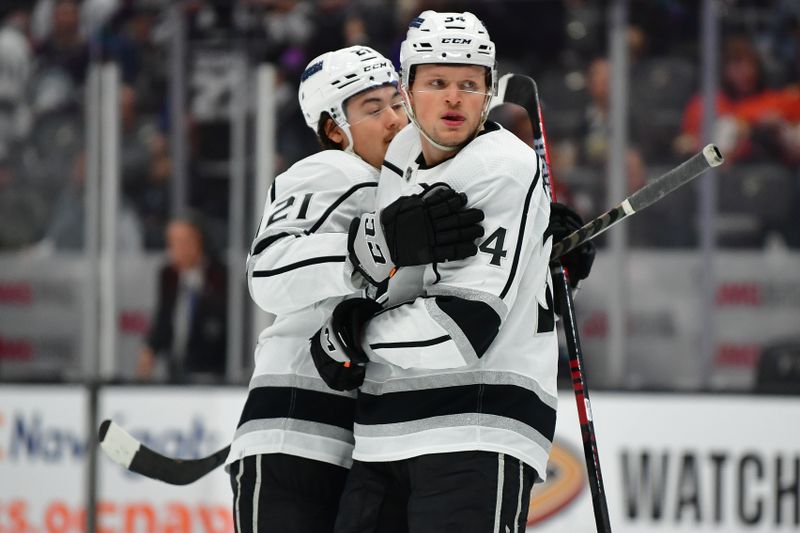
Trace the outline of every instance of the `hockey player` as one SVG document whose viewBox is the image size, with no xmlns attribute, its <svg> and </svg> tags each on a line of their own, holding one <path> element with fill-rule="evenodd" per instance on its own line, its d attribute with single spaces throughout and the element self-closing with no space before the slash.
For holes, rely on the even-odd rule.
<svg viewBox="0 0 800 533">
<path fill-rule="evenodd" d="M 335 309 L 331 318 L 310 341 L 314 358 L 366 364 L 366 376 L 357 400 L 354 461 L 341 502 L 336 533 L 410 531 L 414 533 L 451 531 L 488 532 L 524 531 L 532 483 L 544 479 L 556 421 L 557 342 L 549 262 L 552 239 L 549 234 L 550 198 L 542 177 L 542 163 L 532 148 L 487 119 L 488 105 L 496 86 L 495 47 L 482 23 L 472 13 L 441 13 L 426 11 L 412 21 L 400 53 L 403 93 L 412 125 L 395 136 L 385 157 L 378 190 L 378 207 L 385 206 L 401 195 L 416 193 L 434 183 L 444 183 L 467 194 L 470 206 L 483 210 L 485 234 L 477 255 L 463 261 L 399 269 L 389 282 L 389 307 L 376 313 L 369 300 L 349 300 Z M 585 277 L 589 268 L 582 250 L 573 255 L 582 261 L 573 268 Z M 574 225 L 568 220 L 559 220 L 560 226 Z"/>
<path fill-rule="evenodd" d="M 364 221 L 374 220 L 375 194 L 380 167 L 388 144 L 407 122 L 398 91 L 397 76 L 391 63 L 369 47 L 356 46 L 324 54 L 311 62 L 301 76 L 298 99 L 307 123 L 317 134 L 324 150 L 293 165 L 274 180 L 247 263 L 247 276 L 252 297 L 260 307 L 277 316 L 273 324 L 261 333 L 255 353 L 255 369 L 227 463 L 234 495 L 234 519 L 237 532 L 321 533 L 332 530 L 345 477 L 351 462 L 354 393 L 332 390 L 323 382 L 309 355 L 308 339 L 343 298 L 362 294 L 364 290 L 385 280 L 392 268 L 439 259 L 455 259 L 478 253 L 473 239 L 481 234 L 479 210 L 462 210 L 465 198 L 449 189 L 438 188 L 433 195 L 403 197 L 380 213 L 392 231 L 382 236 L 389 250 L 383 257 L 382 270 L 367 266 L 376 263 L 364 241 L 370 232 Z M 361 381 L 338 384 L 339 389 L 353 388 Z M 402 217 L 413 217 L 415 224 L 404 225 Z M 435 224 L 447 226 L 447 236 Z"/>
</svg>

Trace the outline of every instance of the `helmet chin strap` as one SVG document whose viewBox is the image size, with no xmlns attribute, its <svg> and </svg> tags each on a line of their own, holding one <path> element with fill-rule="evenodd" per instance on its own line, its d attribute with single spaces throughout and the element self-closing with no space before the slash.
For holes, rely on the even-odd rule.
<svg viewBox="0 0 800 533">
<path fill-rule="evenodd" d="M 470 137 L 463 142 L 453 146 L 449 146 L 441 144 L 436 141 L 426 132 L 418 121 L 414 112 L 413 107 L 410 102 L 410 95 L 405 87 L 401 87 L 401 92 L 403 99 L 403 104 L 407 116 L 424 138 L 434 147 L 439 150 L 446 152 L 453 152 L 460 149 L 476 137 L 481 130 L 488 117 L 489 107 L 491 99 L 491 94 L 486 97 L 481 117 L 480 123 Z"/>
<path fill-rule="evenodd" d="M 344 152 L 349 153 L 356 155 L 354 151 L 354 143 L 350 129 L 350 126 L 348 122 L 340 123 L 338 121 L 334 121 L 338 127 L 342 130 L 346 137 L 348 142 L 346 147 L 343 150 Z"/>
<path fill-rule="evenodd" d="M 344 152 L 352 155 L 360 159 L 366 163 L 372 165 L 365 160 L 354 149 L 354 143 L 350 129 L 349 124 L 337 124 L 344 133 L 348 141 L 347 145 L 343 150 Z"/>
</svg>

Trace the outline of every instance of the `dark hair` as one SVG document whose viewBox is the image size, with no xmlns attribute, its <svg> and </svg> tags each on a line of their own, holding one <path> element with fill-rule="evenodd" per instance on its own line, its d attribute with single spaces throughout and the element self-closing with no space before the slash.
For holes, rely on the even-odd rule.
<svg viewBox="0 0 800 533">
<path fill-rule="evenodd" d="M 213 241 L 210 236 L 208 222 L 205 215 L 198 210 L 193 208 L 185 208 L 175 216 L 169 219 L 169 223 L 178 222 L 184 223 L 194 228 L 198 234 L 201 242 L 201 247 L 204 253 L 208 257 L 216 257 L 216 248 Z"/>
<path fill-rule="evenodd" d="M 333 121 L 333 119 L 328 112 L 323 112 L 320 117 L 317 128 L 317 135 L 318 141 L 321 147 L 326 150 L 330 149 L 339 150 L 344 150 L 342 143 L 338 143 L 330 139 L 326 133 L 326 129 L 328 121 Z"/>
<path fill-rule="evenodd" d="M 732 33 L 726 37 L 723 46 L 723 56 L 720 62 L 720 68 L 724 71 L 721 75 L 721 87 L 722 91 L 732 98 L 736 99 L 742 97 L 725 77 L 724 72 L 728 61 L 746 59 L 752 61 L 755 67 L 756 73 L 756 80 L 754 91 L 758 93 L 766 89 L 766 71 L 762 60 L 750 37 L 746 34 L 742 33 Z"/>
</svg>

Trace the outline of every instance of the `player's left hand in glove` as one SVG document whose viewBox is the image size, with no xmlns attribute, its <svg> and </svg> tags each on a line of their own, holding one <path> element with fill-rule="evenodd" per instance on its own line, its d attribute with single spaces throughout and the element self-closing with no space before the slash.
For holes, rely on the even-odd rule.
<svg viewBox="0 0 800 533">
<path fill-rule="evenodd" d="M 580 282 L 589 276 L 596 253 L 596 246 L 590 241 L 586 241 L 560 258 L 561 264 L 567 272 L 570 286 L 573 290 L 577 288 Z M 552 201 L 548 232 L 553 235 L 553 242 L 557 243 L 584 225 L 583 219 L 574 211 L 565 205 Z M 556 281 L 554 291 L 555 307 L 556 313 L 560 315 L 560 303 L 563 297 L 561 285 Z"/>
<path fill-rule="evenodd" d="M 369 361 L 361 345 L 361 339 L 364 326 L 369 319 L 382 309 L 377 302 L 364 298 L 353 298 L 342 301 L 338 304 L 325 324 L 310 339 L 310 349 L 313 361 L 321 377 L 330 388 L 337 390 L 352 390 L 358 388 L 363 382 L 365 374 L 365 365 Z"/>
<path fill-rule="evenodd" d="M 485 233 L 479 223 L 484 217 L 483 211 L 476 208 L 466 208 L 467 198 L 464 193 L 458 193 L 445 184 L 436 184 L 420 194 L 400 197 L 378 213 L 369 213 L 353 219 L 350 226 L 348 242 L 348 257 L 355 270 L 362 274 L 372 285 L 379 285 L 388 279 L 396 267 L 421 265 L 467 258 L 477 253 L 477 246 L 474 241 Z"/>
</svg>

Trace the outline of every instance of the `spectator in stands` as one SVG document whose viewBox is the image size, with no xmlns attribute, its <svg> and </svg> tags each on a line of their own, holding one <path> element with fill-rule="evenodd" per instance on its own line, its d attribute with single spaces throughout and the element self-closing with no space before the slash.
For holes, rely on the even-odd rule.
<svg viewBox="0 0 800 533">
<path fill-rule="evenodd" d="M 137 362 L 137 376 L 146 380 L 154 377 L 156 358 L 160 356 L 166 361 L 170 380 L 177 382 L 215 380 L 224 376 L 226 361 L 226 347 L 227 273 L 225 267 L 215 256 L 207 239 L 203 221 L 197 212 L 189 212 L 170 221 L 166 231 L 168 261 L 160 270 L 157 307 L 148 337 Z"/>
<path fill-rule="evenodd" d="M 81 36 L 80 29 L 79 7 L 76 0 L 56 0 L 52 15 L 52 27 L 48 36 L 39 46 L 36 54 L 41 70 L 57 67 L 67 72 L 77 86 L 81 86 L 86 75 L 89 61 L 89 49 L 87 41 Z"/>
<path fill-rule="evenodd" d="M 47 208 L 44 201 L 38 191 L 22 182 L 19 178 L 18 166 L 10 157 L 0 156 L 0 251 L 19 250 L 31 245 L 40 239 L 44 230 L 47 214 Z"/>
<path fill-rule="evenodd" d="M 588 165 L 605 165 L 610 139 L 610 63 L 605 57 L 598 57 L 591 62 L 587 70 L 587 81 L 586 86 L 590 101 L 586 109 L 581 155 L 581 159 Z"/>
<path fill-rule="evenodd" d="M 131 184 L 130 194 L 135 206 L 137 213 L 141 220 L 145 248 L 149 250 L 158 249 L 163 249 L 165 245 L 165 228 L 167 224 L 169 205 L 169 186 L 172 170 L 171 160 L 165 142 L 154 147 L 143 176 Z"/>
<path fill-rule="evenodd" d="M 123 188 L 125 199 L 131 202 L 142 222 L 145 247 L 149 249 L 164 249 L 164 229 L 166 225 L 168 206 L 168 189 L 171 167 L 166 138 L 160 129 L 154 116 L 141 115 L 139 108 L 138 92 L 131 85 L 123 85 L 120 91 L 120 115 L 122 139 L 120 150 Z"/>
<path fill-rule="evenodd" d="M 29 115 L 25 97 L 32 66 L 32 57 L 30 44 L 26 35 L 29 15 L 20 2 L 8 1 L 8 7 L 0 8 L 0 157 L 6 157 L 11 149 L 11 144 L 23 137 L 28 128 Z"/>
<path fill-rule="evenodd" d="M 82 152 L 74 156 L 71 168 L 68 173 L 68 180 L 60 196 L 56 201 L 44 239 L 40 246 L 45 250 L 54 249 L 58 250 L 78 252 L 83 250 L 85 245 L 85 202 L 86 154 Z M 142 237 L 138 217 L 122 198 L 117 213 L 117 229 L 115 241 L 119 252 L 133 253 L 140 252 L 142 248 Z"/>
<path fill-rule="evenodd" d="M 125 21 L 122 32 L 126 37 L 134 53 L 132 60 L 133 79 L 130 83 L 135 89 L 137 96 L 138 107 L 142 113 L 156 114 L 165 110 L 167 93 L 168 54 L 163 53 L 167 46 L 165 42 L 168 38 L 168 24 L 164 23 L 159 24 L 160 11 L 153 1 L 147 3 L 137 2 L 134 10 Z"/>
<path fill-rule="evenodd" d="M 800 137 L 797 133 L 800 120 L 800 88 L 793 86 L 776 90 L 767 88 L 761 59 L 749 38 L 743 35 L 735 35 L 725 40 L 721 77 L 721 87 L 716 99 L 718 117 L 713 138 L 725 155 L 728 162 L 740 160 L 779 159 L 789 163 L 800 163 Z M 696 95 L 685 109 L 682 134 L 675 140 L 675 149 L 681 155 L 691 154 L 698 150 L 702 142 L 700 136 L 703 118 L 702 107 L 702 95 Z"/>
</svg>

